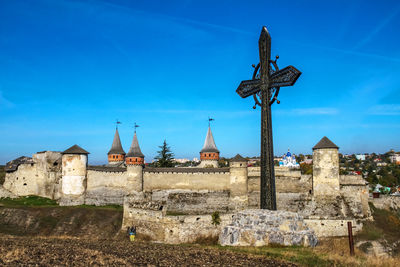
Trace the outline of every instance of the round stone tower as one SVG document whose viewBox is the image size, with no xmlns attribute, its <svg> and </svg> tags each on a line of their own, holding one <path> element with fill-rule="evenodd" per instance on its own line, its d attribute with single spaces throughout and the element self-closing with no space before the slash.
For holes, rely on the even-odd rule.
<svg viewBox="0 0 400 267">
<path fill-rule="evenodd" d="M 230 201 L 232 204 L 234 209 L 240 209 L 244 208 L 248 206 L 248 177 L 247 160 L 240 155 L 238 153 L 235 157 L 230 160 Z"/>
<path fill-rule="evenodd" d="M 137 136 L 135 131 L 132 143 L 130 148 L 125 158 L 125 162 L 127 166 L 128 182 L 127 187 L 131 190 L 139 192 L 143 190 L 143 174 L 144 156 L 140 148 L 138 141 Z"/>
<path fill-rule="evenodd" d="M 109 152 L 108 153 L 108 163 L 111 165 L 118 165 L 124 162 L 125 158 L 125 153 L 122 147 L 118 130 L 118 128 L 116 128 L 116 129 L 113 141 L 112 146 Z"/>
<path fill-rule="evenodd" d="M 62 196 L 60 201 L 60 205 L 76 205 L 83 204 L 84 200 L 83 196 L 85 192 L 86 188 L 86 179 L 88 159 L 88 152 L 77 145 L 75 145 L 62 152 L 62 179 L 61 188 Z"/>
<path fill-rule="evenodd" d="M 313 196 L 336 196 L 340 194 L 339 173 L 339 158 L 338 151 L 339 147 L 326 137 L 323 137 L 313 148 Z"/>
<path fill-rule="evenodd" d="M 220 153 L 215 144 L 211 129 L 209 125 L 204 145 L 201 151 L 200 152 L 200 158 L 201 162 L 199 166 L 200 167 L 211 167 L 216 168 L 218 167 L 219 153 Z"/>
</svg>

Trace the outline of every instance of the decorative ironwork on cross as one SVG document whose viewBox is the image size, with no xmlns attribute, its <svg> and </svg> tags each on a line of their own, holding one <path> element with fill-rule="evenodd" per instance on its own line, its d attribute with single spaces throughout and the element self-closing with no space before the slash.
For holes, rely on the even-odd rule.
<svg viewBox="0 0 400 267">
<path fill-rule="evenodd" d="M 253 75 L 252 80 L 246 80 L 242 81 L 236 91 L 239 95 L 243 98 L 253 95 L 255 101 L 254 110 L 257 105 L 261 106 L 261 170 L 260 193 L 260 209 L 276 210 L 276 198 L 275 185 L 274 164 L 273 145 L 271 111 L 271 106 L 276 100 L 279 105 L 280 101 L 277 98 L 281 87 L 293 85 L 302 73 L 293 66 L 289 66 L 279 70 L 277 63 L 278 56 L 273 60 L 270 59 L 271 49 L 271 37 L 265 25 L 262 29 L 259 40 L 259 52 L 260 62 L 257 66 L 253 65 L 255 69 Z"/>
</svg>

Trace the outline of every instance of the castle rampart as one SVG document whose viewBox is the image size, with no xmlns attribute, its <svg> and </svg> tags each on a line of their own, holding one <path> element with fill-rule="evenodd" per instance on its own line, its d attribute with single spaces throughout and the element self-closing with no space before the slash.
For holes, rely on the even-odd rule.
<svg viewBox="0 0 400 267">
<path fill-rule="evenodd" d="M 143 178 L 143 191 L 162 190 L 180 189 L 201 190 L 221 191 L 229 189 L 229 168 L 145 168 Z"/>
<path fill-rule="evenodd" d="M 24 158 L 14 164 L 8 164 L 4 188 L 15 195 L 38 195 L 56 199 L 62 205 L 73 205 L 88 204 L 93 205 L 124 204 L 125 209 L 124 226 L 136 222 L 145 223 L 149 216 L 157 216 L 151 220 L 162 222 L 169 231 L 186 231 L 186 225 L 181 225 L 180 221 L 191 220 L 191 217 L 171 218 L 168 214 L 200 215 L 199 228 L 205 221 L 204 229 L 198 229 L 199 234 L 213 230 L 208 226 L 210 213 L 217 211 L 226 214 L 242 209 L 255 208 L 259 207 L 260 167 L 247 167 L 247 161 L 238 155 L 231 160 L 229 168 L 147 168 L 137 164 L 114 166 L 87 166 L 88 152 L 77 146 L 75 146 L 63 152 L 44 152 L 33 155 L 33 159 Z M 299 170 L 282 167 L 275 167 L 277 202 L 278 209 L 296 212 L 309 221 L 319 235 L 345 235 L 344 224 L 350 220 L 360 229 L 362 220 L 368 219 L 370 215 L 367 183 L 359 176 L 339 176 L 337 166 L 338 148 L 317 147 L 314 150 L 314 176 L 301 174 Z M 139 153 L 135 141 L 131 152 Z M 161 233 L 157 236 L 171 237 L 170 233 Z M 133 214 L 141 214 L 142 217 L 132 219 Z M 162 210 L 148 210 L 148 208 L 155 206 Z M 187 238 L 174 236 L 177 241 Z"/>
</svg>

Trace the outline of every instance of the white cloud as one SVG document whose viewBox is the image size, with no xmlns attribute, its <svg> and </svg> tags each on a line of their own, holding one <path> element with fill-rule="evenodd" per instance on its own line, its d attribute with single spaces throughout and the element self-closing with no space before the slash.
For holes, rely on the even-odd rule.
<svg viewBox="0 0 400 267">
<path fill-rule="evenodd" d="M 335 115 L 339 113 L 339 111 L 338 110 L 334 108 L 323 107 L 320 107 L 316 108 L 301 108 L 297 109 L 281 110 L 277 110 L 276 113 L 282 115 L 294 115 L 299 116 L 318 115 Z"/>
<path fill-rule="evenodd" d="M 375 115 L 387 115 L 391 116 L 400 115 L 400 105 L 398 104 L 385 104 L 383 105 L 378 105 L 374 106 L 369 109 L 368 114 Z"/>
<path fill-rule="evenodd" d="M 15 104 L 8 100 L 4 97 L 2 91 L 0 91 L 0 109 L 3 108 L 11 108 L 15 106 Z"/>
</svg>

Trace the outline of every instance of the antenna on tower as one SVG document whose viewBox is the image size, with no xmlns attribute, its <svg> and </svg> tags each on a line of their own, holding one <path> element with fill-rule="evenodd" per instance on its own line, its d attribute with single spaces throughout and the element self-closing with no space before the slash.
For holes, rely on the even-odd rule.
<svg viewBox="0 0 400 267">
<path fill-rule="evenodd" d="M 117 118 L 116 120 L 116 129 L 118 129 L 118 124 L 122 124 Z"/>
<path fill-rule="evenodd" d="M 210 117 L 208 117 L 208 124 L 210 128 L 210 124 L 212 120 L 213 121 L 216 120 Z"/>
<path fill-rule="evenodd" d="M 135 123 L 137 122 L 135 122 L 133 128 L 134 126 L 134 131 L 136 134 L 136 128 L 141 127 Z"/>
</svg>

